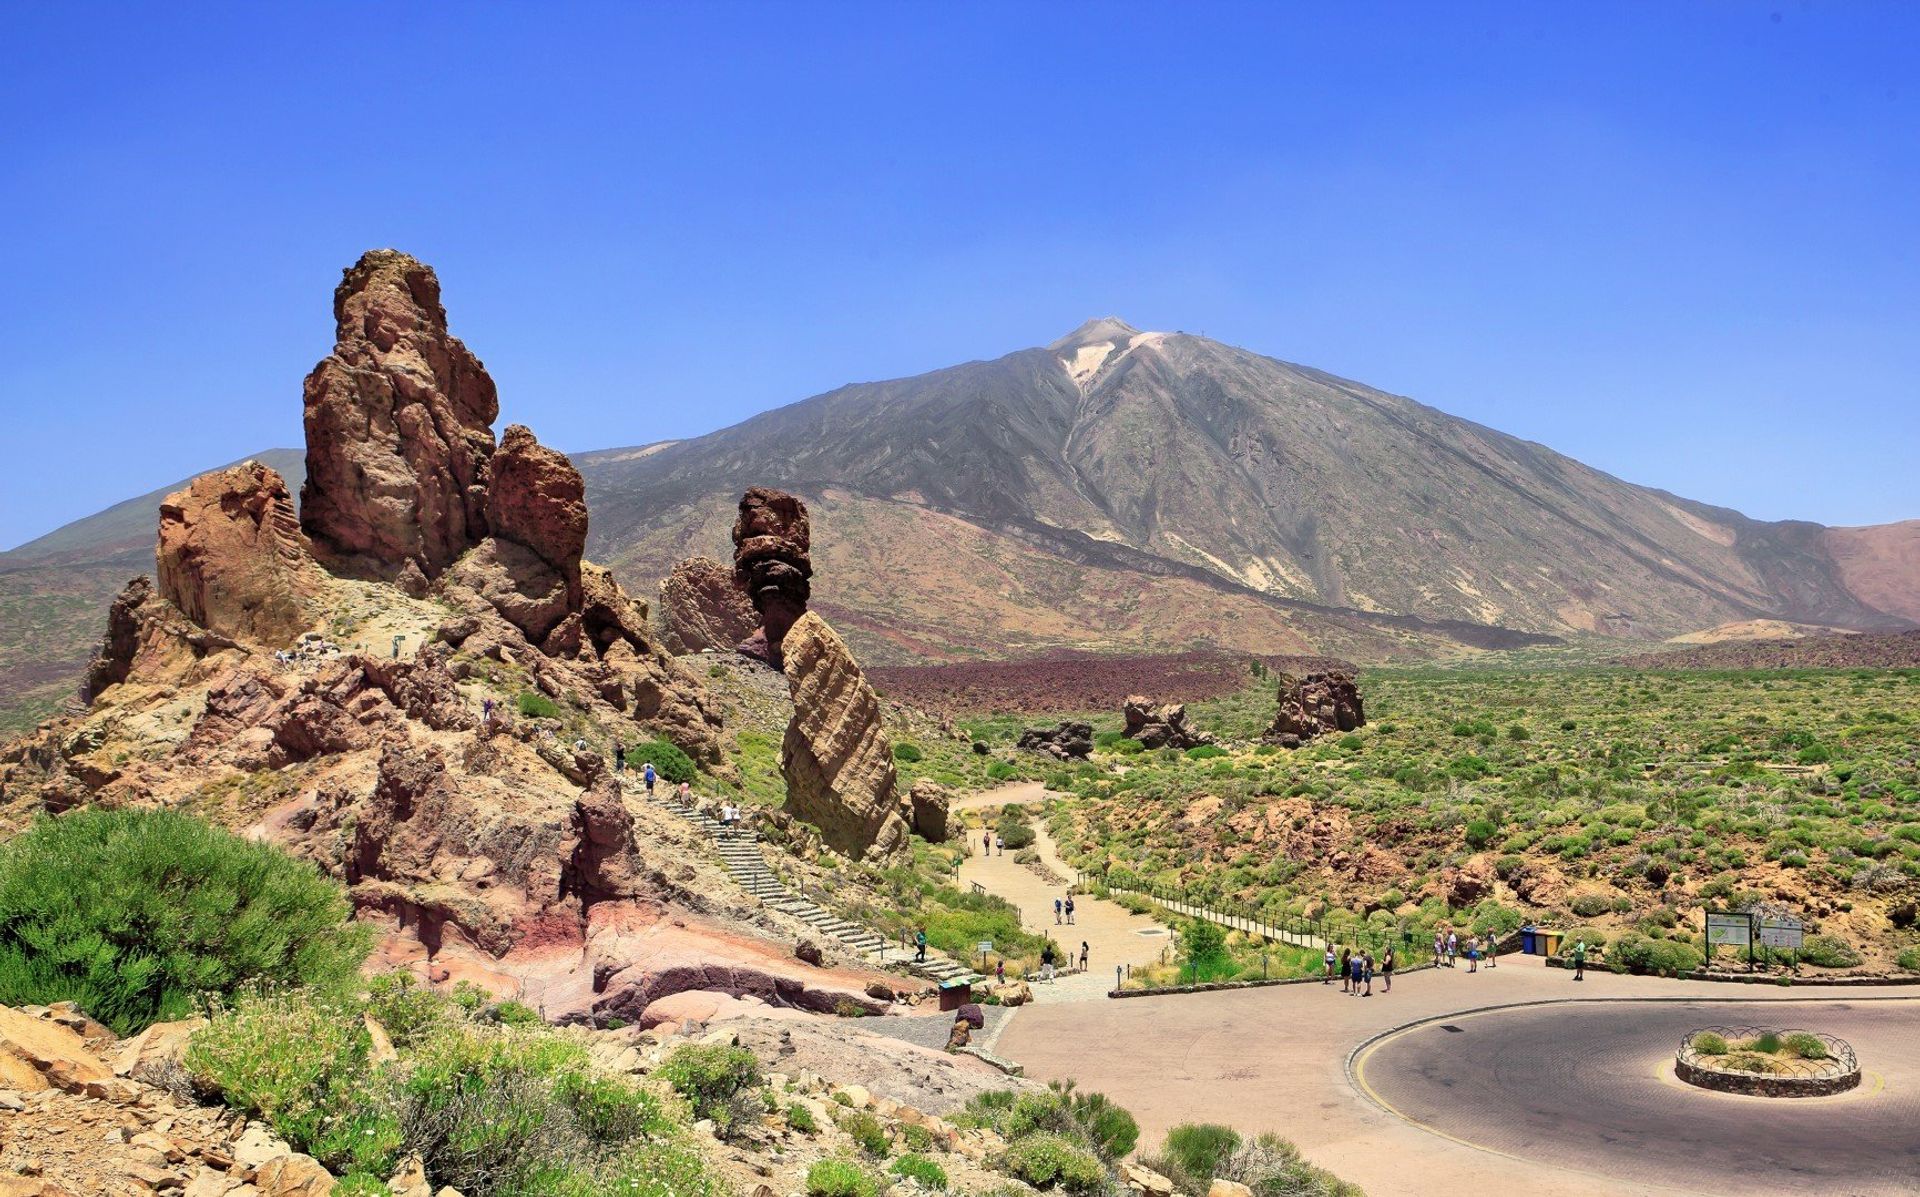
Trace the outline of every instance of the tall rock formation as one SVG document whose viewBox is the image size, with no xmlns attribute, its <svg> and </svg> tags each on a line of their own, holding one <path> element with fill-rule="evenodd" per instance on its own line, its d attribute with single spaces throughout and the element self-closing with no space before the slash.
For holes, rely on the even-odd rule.
<svg viewBox="0 0 1920 1197">
<path fill-rule="evenodd" d="M 735 546 L 734 576 L 761 619 L 761 629 L 738 647 L 743 654 L 782 667 L 785 634 L 807 610 L 811 575 L 809 519 L 805 503 L 791 493 L 755 486 L 742 497 L 732 535 Z"/>
<path fill-rule="evenodd" d="M 488 533 L 485 476 L 494 448 L 492 425 L 499 412 L 495 385 L 478 359 L 449 330 L 433 269 L 396 250 L 372 250 L 347 269 L 335 292 L 336 346 L 304 380 L 304 416 L 308 453 L 300 516 L 319 553 L 336 564 L 418 584 L 438 574 Z"/>
<path fill-rule="evenodd" d="M 1156 705 L 1146 696 L 1132 695 L 1126 699 L 1123 708 L 1125 722 L 1124 735 L 1149 749 L 1168 747 L 1184 750 L 1212 743 L 1212 737 L 1189 726 L 1185 705 L 1181 703 Z"/>
<path fill-rule="evenodd" d="M 819 828 L 827 845 L 850 856 L 885 857 L 903 846 L 908 831 L 899 813 L 896 773 L 878 699 L 844 642 L 819 615 L 806 612 L 788 629 L 783 639 L 784 667 L 795 709 L 782 745 L 781 766 L 787 786 L 787 810 Z"/>
<path fill-rule="evenodd" d="M 588 515 L 583 478 L 563 454 L 539 444 L 531 430 L 522 425 L 510 425 L 492 459 L 487 482 L 487 515 L 493 535 L 522 544 L 558 574 L 565 586 L 569 610 L 578 610 L 582 602 L 581 563 L 588 532 Z"/>
<path fill-rule="evenodd" d="M 1365 723 L 1364 705 L 1354 675 L 1330 670 L 1298 678 L 1285 674 L 1279 674 L 1276 717 L 1263 738 L 1272 743 L 1293 747 L 1324 732 L 1349 731 Z"/>
<path fill-rule="evenodd" d="M 736 585 L 730 568 L 705 556 L 678 562 L 659 588 L 662 645 L 669 653 L 686 654 L 712 649 L 730 649 L 750 639 L 758 629 L 759 619 L 744 591 Z"/>
<path fill-rule="evenodd" d="M 317 599 L 326 582 L 310 556 L 288 490 L 279 473 L 255 461 L 250 462 L 198 477 L 185 490 L 169 495 L 160 508 L 156 569 L 161 593 L 191 621 L 215 633 L 269 647 L 287 646 L 318 617 Z"/>
</svg>

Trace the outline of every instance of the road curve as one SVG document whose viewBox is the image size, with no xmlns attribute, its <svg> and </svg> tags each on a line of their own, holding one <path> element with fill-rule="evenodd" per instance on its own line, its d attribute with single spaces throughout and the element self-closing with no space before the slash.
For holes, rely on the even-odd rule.
<svg viewBox="0 0 1920 1197">
<path fill-rule="evenodd" d="M 1454 1142 L 1610 1178 L 1704 1193 L 1912 1194 L 1920 1190 L 1920 999 L 1877 1001 L 1699 1003 L 1619 1001 L 1557 1003 L 1445 1016 L 1382 1038 L 1357 1051 L 1349 1072 L 1362 1092 L 1401 1118 Z M 1784 1100 L 1725 1095 L 1686 1086 L 1672 1076 L 1672 1055 L 1682 1035 L 1695 1028 L 1718 1024 L 1797 1026 L 1833 1033 L 1854 1044 L 1866 1076 L 1859 1090 L 1833 1098 Z"/>
</svg>

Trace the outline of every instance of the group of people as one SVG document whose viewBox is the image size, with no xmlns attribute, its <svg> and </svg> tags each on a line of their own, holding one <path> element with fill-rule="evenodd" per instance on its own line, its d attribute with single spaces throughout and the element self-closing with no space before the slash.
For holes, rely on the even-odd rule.
<svg viewBox="0 0 1920 1197">
<path fill-rule="evenodd" d="M 1393 974 L 1397 964 L 1396 951 L 1390 944 L 1377 959 L 1371 949 L 1356 950 L 1351 947 L 1343 947 L 1337 955 L 1330 943 L 1324 954 L 1325 975 L 1322 984 L 1329 984 L 1338 974 L 1344 992 L 1360 996 L 1371 996 L 1373 981 L 1377 970 L 1383 981 L 1383 992 L 1390 992 Z"/>
<path fill-rule="evenodd" d="M 1040 980 L 1049 981 L 1055 979 L 1056 967 L 1061 961 L 1061 955 L 1050 939 L 1043 946 L 1041 953 L 1041 963 Z M 1085 972 L 1089 966 L 1090 956 L 1090 945 L 1084 940 L 1080 946 L 1078 958 L 1079 971 Z M 1069 969 L 1073 968 L 1075 958 L 1070 951 L 1065 954 L 1064 963 Z M 1002 965 L 999 976 L 1004 980 L 1004 966 Z"/>
<path fill-rule="evenodd" d="M 995 855 L 996 844 L 998 848 L 998 854 L 1004 856 L 1004 839 L 999 837 L 991 826 L 982 831 L 982 856 L 988 856 Z"/>
<path fill-rule="evenodd" d="M 1448 929 L 1436 929 L 1433 940 L 1433 963 L 1435 967 L 1455 967 L 1457 959 L 1463 954 L 1463 947 L 1455 931 Z M 1484 942 L 1476 935 L 1469 935 L 1464 945 L 1464 954 L 1469 962 L 1468 972 L 1477 972 L 1481 961 L 1484 957 L 1490 969 L 1497 966 L 1497 952 L 1493 936 L 1488 936 Z"/>
</svg>

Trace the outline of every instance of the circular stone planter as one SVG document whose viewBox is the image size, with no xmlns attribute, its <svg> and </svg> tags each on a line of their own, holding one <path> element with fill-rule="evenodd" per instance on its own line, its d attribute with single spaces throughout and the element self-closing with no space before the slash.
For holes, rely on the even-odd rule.
<svg viewBox="0 0 1920 1197">
<path fill-rule="evenodd" d="M 1766 1097 L 1826 1097 L 1851 1090 L 1860 1083 L 1861 1074 L 1855 1053 L 1847 1042 L 1825 1034 L 1800 1030 L 1759 1027 L 1708 1027 L 1691 1032 L 1683 1038 L 1675 1058 L 1675 1074 L 1686 1083 L 1716 1091 Z M 1693 1046 L 1697 1036 L 1716 1034 L 1729 1044 L 1749 1041 L 1770 1033 L 1780 1038 L 1807 1034 L 1824 1044 L 1826 1058 L 1814 1059 L 1767 1055 L 1777 1071 L 1758 1072 L 1726 1066 L 1735 1053 L 1717 1055 L 1701 1053 Z"/>
</svg>

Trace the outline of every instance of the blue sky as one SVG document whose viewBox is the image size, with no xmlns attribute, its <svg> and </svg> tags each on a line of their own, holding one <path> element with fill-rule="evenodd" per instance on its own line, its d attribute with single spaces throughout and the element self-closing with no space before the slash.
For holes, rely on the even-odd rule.
<svg viewBox="0 0 1920 1197">
<path fill-rule="evenodd" d="M 15 544 L 122 498 L 264 447 L 300 444 L 300 378 L 331 347 L 330 288 L 363 248 L 393 244 L 436 265 L 454 325 L 500 382 L 504 415 L 569 451 L 694 435 L 849 381 L 899 376 L 1048 341 L 1095 314 L 1199 333 L 1340 373 L 1546 444 L 1623 477 L 1768 517 L 1862 524 L 1920 515 L 1920 146 L 1920 5 L 1864 3 L 997 5 L 37 5 L 0 0 L 0 545 Z"/>
</svg>

